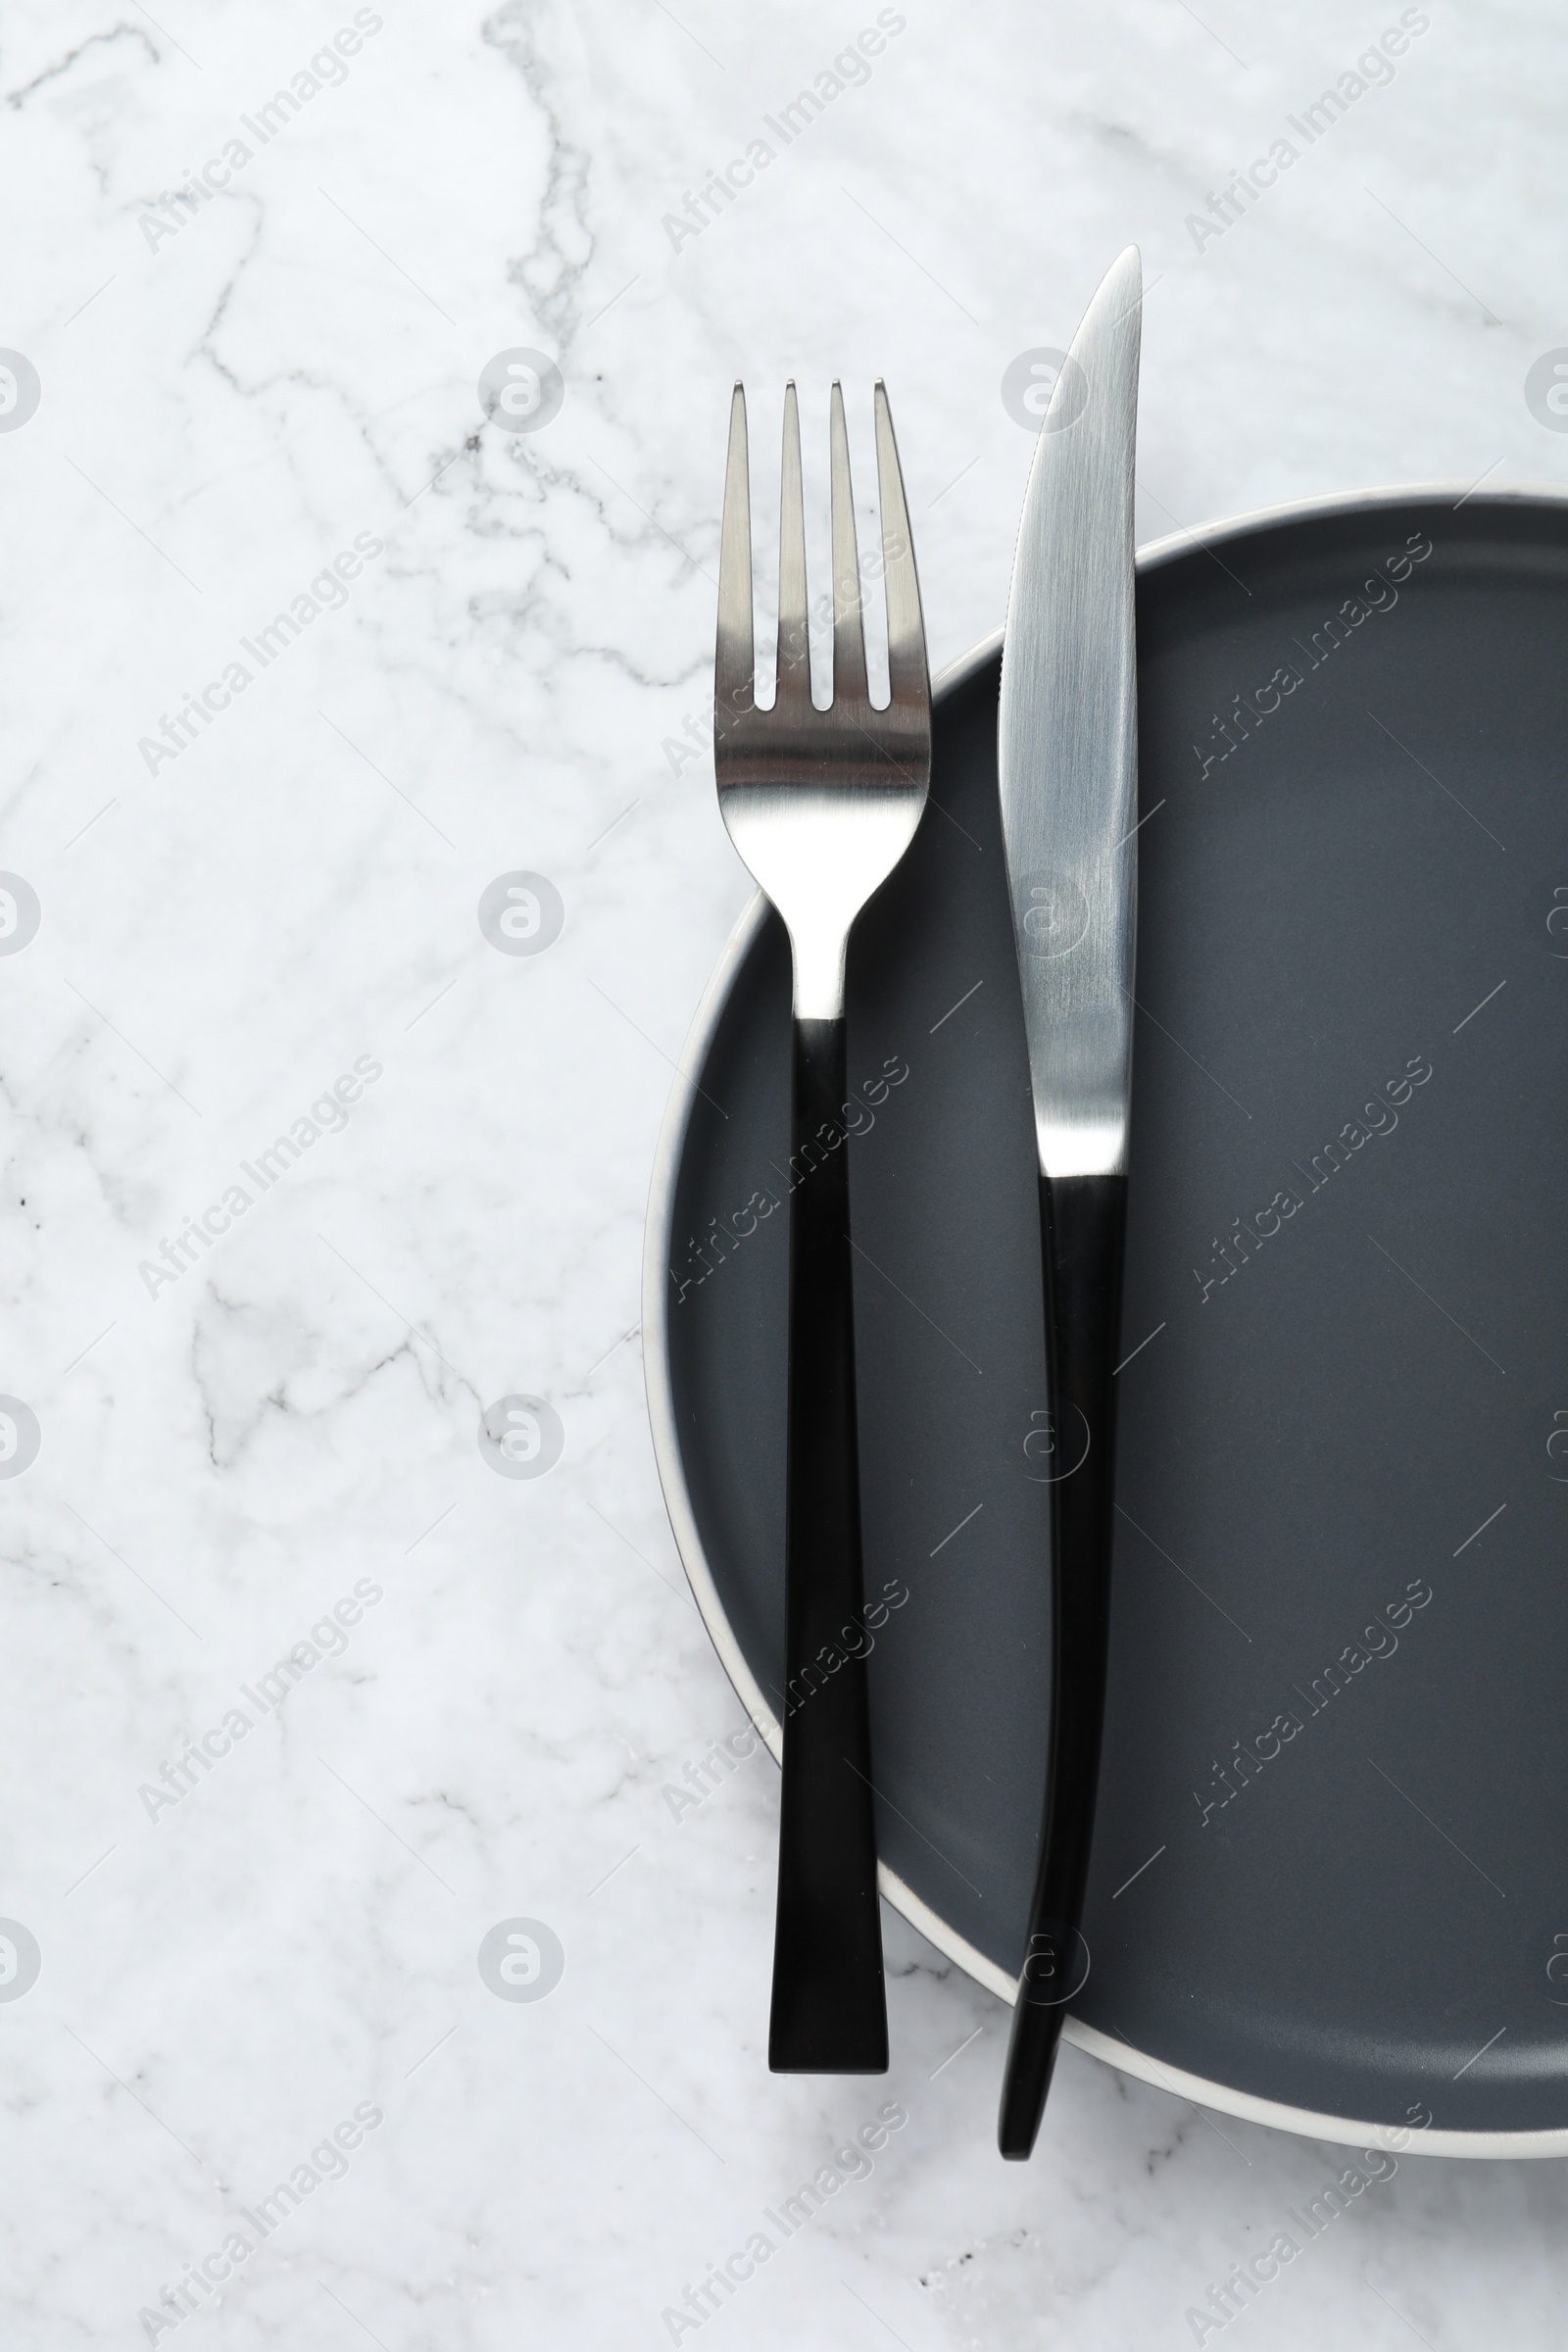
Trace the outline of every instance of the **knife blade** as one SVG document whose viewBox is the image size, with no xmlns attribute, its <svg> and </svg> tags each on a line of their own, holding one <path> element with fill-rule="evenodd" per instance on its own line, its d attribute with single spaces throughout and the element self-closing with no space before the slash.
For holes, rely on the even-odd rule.
<svg viewBox="0 0 1568 2352">
<path fill-rule="evenodd" d="M 1052 1457 L 1052 1655 L 1048 1761 L 1037 1873 L 998 2122 L 1003 2156 L 1026 2159 L 1038 2133 L 1067 2006 L 1089 1974 L 1081 1918 L 1090 1853 L 1104 1702 L 1113 1500 L 1114 1401 L 1125 1225 L 1136 915 L 1137 761 L 1133 488 L 1142 290 L 1141 256 L 1129 246 L 1102 278 L 1060 368 L 1040 431 L 1025 498 L 1004 632 L 999 721 L 1000 799 L 1037 1135 Z"/>
</svg>

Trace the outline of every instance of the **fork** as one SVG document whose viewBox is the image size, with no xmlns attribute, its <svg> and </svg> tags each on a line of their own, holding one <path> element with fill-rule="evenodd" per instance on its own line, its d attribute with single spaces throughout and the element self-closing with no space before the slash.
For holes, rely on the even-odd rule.
<svg viewBox="0 0 1568 2352">
<path fill-rule="evenodd" d="M 785 391 L 775 698 L 770 709 L 756 705 L 748 447 L 744 386 L 734 388 L 721 530 L 715 670 L 715 766 L 720 811 L 738 853 L 787 927 L 793 957 L 793 1056 L 786 1510 L 786 1661 L 779 1868 L 769 2045 L 769 2069 L 781 2073 L 879 2073 L 888 2067 L 862 1599 L 847 1145 L 845 977 L 848 938 L 856 916 L 908 849 L 926 803 L 930 765 L 930 694 L 920 597 L 899 461 L 885 386 L 874 388 L 891 699 L 883 710 L 869 703 L 845 409 L 837 381 L 830 404 L 833 703 L 823 710 L 811 703 L 799 411 L 793 380 Z"/>
</svg>

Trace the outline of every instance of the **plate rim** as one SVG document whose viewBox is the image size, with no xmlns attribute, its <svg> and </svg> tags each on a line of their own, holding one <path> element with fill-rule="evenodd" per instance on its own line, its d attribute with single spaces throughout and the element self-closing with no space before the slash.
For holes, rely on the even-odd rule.
<svg viewBox="0 0 1568 2352">
<path fill-rule="evenodd" d="M 746 1661 L 722 1604 L 698 1529 L 681 1456 L 671 1379 L 666 1280 L 676 1187 L 697 1088 L 690 1073 L 702 1066 L 744 960 L 765 917 L 768 903 L 757 889 L 739 914 L 703 991 L 682 1047 L 656 1147 L 645 1226 L 641 1317 L 646 1394 L 654 1451 L 665 1506 L 688 1584 L 713 1647 L 755 1730 L 778 1764 L 782 1759 L 782 1729 Z M 1410 2149 L 1423 2155 L 1494 2160 L 1568 2156 L 1568 2129 L 1514 2132 L 1390 2127 L 1280 2103 L 1175 2068 L 1068 2015 L 1062 2038 L 1123 2073 L 1219 2113 L 1332 2144 Z M 1446 499 L 1481 507 L 1548 506 L 1568 513 L 1568 488 L 1545 482 L 1489 487 L 1439 481 L 1339 492 L 1272 504 L 1163 535 L 1137 550 L 1137 570 L 1152 570 L 1187 554 L 1279 526 Z M 968 1976 L 1010 2005 L 1016 2001 L 1016 1984 L 929 1906 L 885 1862 L 878 1861 L 878 1889 L 896 1910 Z M 932 683 L 933 702 L 956 693 L 1002 649 L 1004 631 L 999 627 L 940 671 Z"/>
</svg>

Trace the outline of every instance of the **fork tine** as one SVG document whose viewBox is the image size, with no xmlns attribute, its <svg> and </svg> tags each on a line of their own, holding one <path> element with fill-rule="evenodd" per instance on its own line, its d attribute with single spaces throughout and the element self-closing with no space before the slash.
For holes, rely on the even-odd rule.
<svg viewBox="0 0 1568 2352">
<path fill-rule="evenodd" d="M 720 738 L 733 715 L 753 709 L 755 689 L 755 658 L 747 420 L 744 388 L 738 381 L 733 391 L 720 537 L 717 625 L 714 684 L 715 729 Z"/>
<path fill-rule="evenodd" d="M 868 700 L 857 540 L 846 420 L 841 385 L 836 379 L 832 385 L 830 407 L 831 484 L 831 520 L 834 630 L 833 702 L 851 701 L 865 704 Z"/>
<path fill-rule="evenodd" d="M 879 379 L 874 389 L 875 423 L 885 576 L 890 696 L 893 707 L 911 698 L 925 699 L 929 693 L 928 666 L 919 587 L 897 445 L 884 382 Z"/>
<path fill-rule="evenodd" d="M 810 703 L 810 677 L 808 624 L 804 505 L 798 405 L 793 378 L 785 388 L 779 559 L 776 710 Z"/>
</svg>

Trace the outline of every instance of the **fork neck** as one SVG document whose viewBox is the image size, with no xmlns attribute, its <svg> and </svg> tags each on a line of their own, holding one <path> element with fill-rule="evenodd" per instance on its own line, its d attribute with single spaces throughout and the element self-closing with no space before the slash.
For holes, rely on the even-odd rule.
<svg viewBox="0 0 1568 2352">
<path fill-rule="evenodd" d="M 847 940 L 842 933 L 830 938 L 824 929 L 812 932 L 791 930 L 794 978 L 793 1015 L 796 1021 L 841 1022 L 844 1018 Z"/>
</svg>

